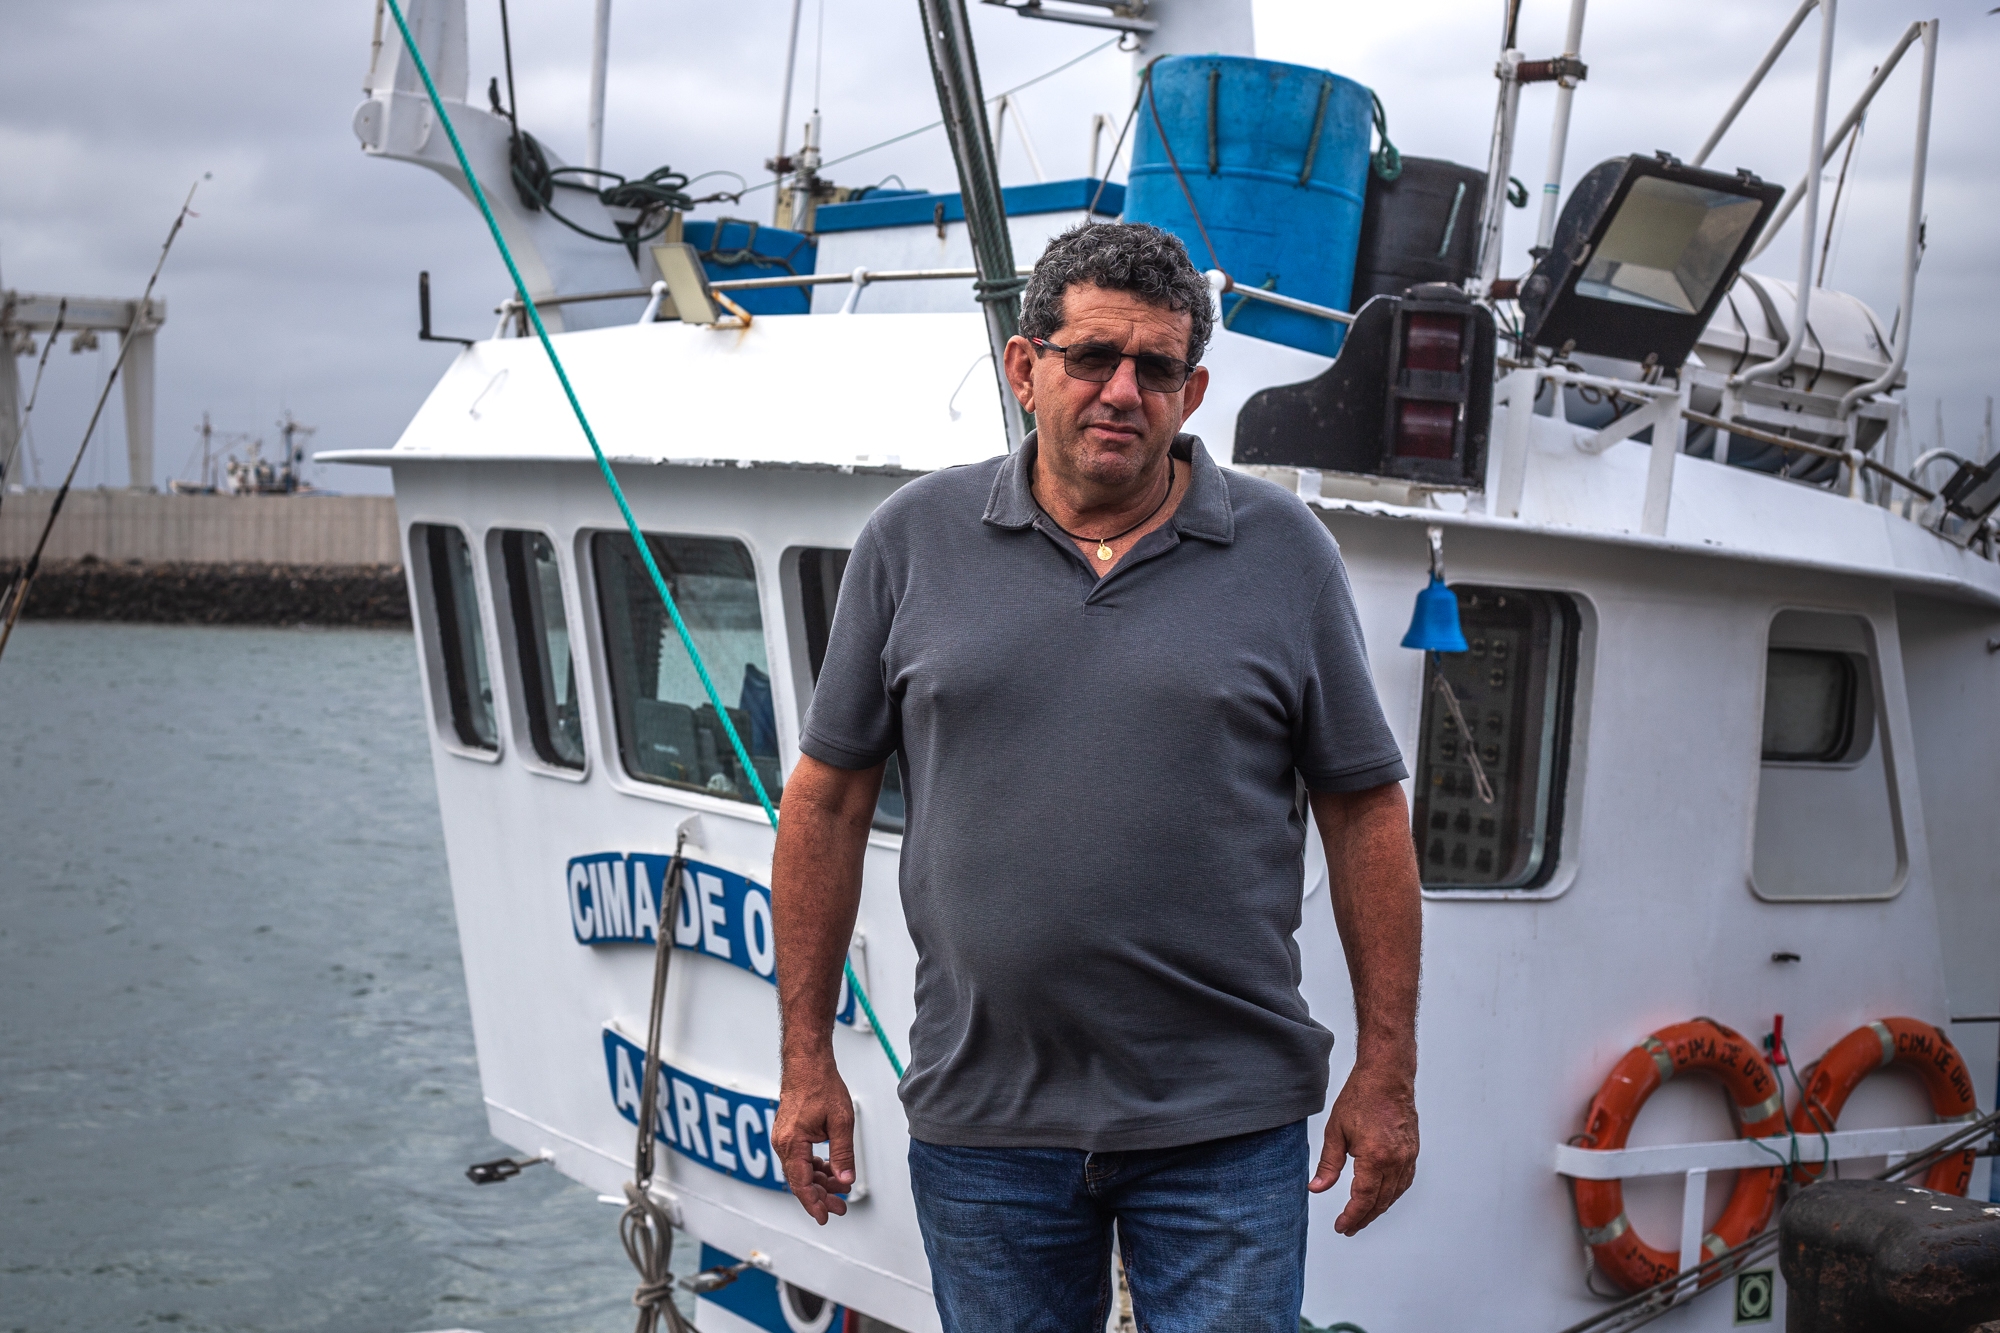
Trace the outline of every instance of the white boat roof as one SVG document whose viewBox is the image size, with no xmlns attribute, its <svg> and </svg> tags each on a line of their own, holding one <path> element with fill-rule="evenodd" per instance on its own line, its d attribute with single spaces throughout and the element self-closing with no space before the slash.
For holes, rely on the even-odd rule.
<svg viewBox="0 0 2000 1333">
<path fill-rule="evenodd" d="M 912 475 L 989 458 L 1006 448 L 983 317 L 975 312 L 757 316 L 747 329 L 665 321 L 553 335 L 555 344 L 607 458 L 618 464 L 794 469 Z M 1327 479 L 1295 469 L 1255 468 L 1322 509 L 1451 527 L 1527 529 L 1605 541 L 1872 576 L 1987 604 L 2000 604 L 2000 566 L 1879 505 L 1859 503 L 1831 491 L 1689 458 L 1676 469 L 1671 523 L 1664 535 L 1641 532 L 1640 513 L 1652 448 L 1628 439 L 1597 455 L 1578 449 L 1593 431 L 1542 417 L 1532 433 L 1530 484 L 1518 517 L 1492 518 L 1464 491 L 1418 493 L 1395 481 L 1378 497 L 1365 479 Z M 479 342 L 460 353 L 392 448 L 319 453 L 318 461 L 362 464 L 592 462 L 592 454 L 537 338 Z M 1204 362 L 1213 370 L 1209 398 L 1188 423 L 1221 462 L 1231 459 L 1236 416 L 1249 396 L 1269 385 L 1306 381 L 1329 365 L 1328 359 L 1219 329 Z"/>
<path fill-rule="evenodd" d="M 1006 444 L 982 316 L 954 313 L 757 316 L 747 329 L 668 321 L 555 335 L 553 340 L 605 455 L 616 462 L 928 471 L 990 457 Z M 416 461 L 590 461 L 592 454 L 537 338 L 482 341 L 460 353 L 391 449 L 320 453 L 321 462 L 380 464 Z"/>
</svg>

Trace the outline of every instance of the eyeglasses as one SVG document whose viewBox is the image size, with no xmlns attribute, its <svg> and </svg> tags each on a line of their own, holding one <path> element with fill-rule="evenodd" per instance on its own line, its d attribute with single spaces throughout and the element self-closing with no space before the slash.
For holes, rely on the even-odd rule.
<svg viewBox="0 0 2000 1333">
<path fill-rule="evenodd" d="M 1122 361 L 1129 358 L 1134 364 L 1135 376 L 1139 389 L 1165 394 L 1181 391 L 1195 368 L 1187 361 L 1152 353 L 1129 353 L 1104 343 L 1089 343 L 1061 346 L 1043 338 L 1032 337 L 1028 340 L 1040 350 L 1059 353 L 1063 356 L 1065 373 L 1071 378 L 1090 383 L 1107 383 L 1115 377 Z"/>
</svg>

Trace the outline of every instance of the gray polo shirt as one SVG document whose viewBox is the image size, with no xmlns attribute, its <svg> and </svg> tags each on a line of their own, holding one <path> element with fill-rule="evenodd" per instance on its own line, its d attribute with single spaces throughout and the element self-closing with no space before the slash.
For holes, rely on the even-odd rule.
<svg viewBox="0 0 2000 1333">
<path fill-rule="evenodd" d="M 1286 1125 L 1324 1108 L 1333 1035 L 1312 1018 L 1299 991 L 1304 821 L 1297 790 L 1362 791 L 1406 776 L 1371 681 L 1344 568 L 1331 535 L 1296 497 L 1263 480 L 1217 467 L 1196 437 L 1181 435 L 1172 448 L 1193 475 L 1178 511 L 1101 578 L 1037 505 L 1028 486 L 1033 437 L 1018 454 L 932 474 L 903 487 L 869 519 L 851 554 L 801 747 L 816 759 L 849 770 L 899 757 L 907 806 L 900 892 L 918 955 L 910 1063 L 900 1089 L 914 1138 L 943 1145 L 1138 1150 L 1187 1144 Z"/>
</svg>

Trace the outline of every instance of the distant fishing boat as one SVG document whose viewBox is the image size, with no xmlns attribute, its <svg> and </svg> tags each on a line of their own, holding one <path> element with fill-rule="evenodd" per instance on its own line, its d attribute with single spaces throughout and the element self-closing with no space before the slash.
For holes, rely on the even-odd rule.
<svg viewBox="0 0 2000 1333">
<path fill-rule="evenodd" d="M 496 1136 L 610 1197 L 632 1176 L 657 933 L 676 943 L 659 1044 L 659 1202 L 702 1247 L 701 1330 L 937 1329 L 892 1072 L 850 987 L 835 1042 L 857 1105 L 859 1172 L 849 1216 L 818 1229 L 787 1194 L 768 1141 L 779 1089 L 767 823 L 754 788 L 777 794 L 794 760 L 849 548 L 872 511 L 911 478 L 1013 448 L 1021 422 L 990 379 L 993 325 L 977 299 L 1077 220 L 1119 217 L 1167 226 L 1210 273 L 1220 314 L 1208 400 L 1190 423 L 1217 459 L 1292 489 L 1342 544 L 1382 698 L 1409 765 L 1429 939 L 1419 1090 L 1425 1149 L 1414 1189 L 1361 1237 L 1340 1239 L 1320 1213 L 1309 1246 L 1306 1318 L 1393 1329 L 1624 1329 L 1671 1311 L 1680 1329 L 1783 1323 L 1789 1294 L 1774 1261 L 1776 1205 L 1838 1162 L 1984 1198 L 1990 1167 L 1957 1139 L 1995 1086 L 2000 776 L 1990 757 L 2000 611 L 1994 532 L 2000 465 L 1915 451 L 1903 416 L 1938 24 L 1911 24 L 1849 114 L 1829 125 L 1833 6 L 1819 8 L 1816 102 L 1797 111 L 1809 167 L 1794 187 L 1708 164 L 1769 58 L 1698 149 L 1608 159 L 1562 187 L 1584 5 L 1574 0 L 1563 53 L 1527 60 L 1508 17 L 1488 163 L 1398 159 L 1367 88 L 1336 73 L 1253 59 L 1249 0 L 1013 6 L 1123 31 L 1145 76 L 1127 183 L 1088 178 L 999 189 L 989 161 L 960 161 L 970 192 L 840 191 L 821 177 L 817 130 L 774 159 L 790 225 L 687 218 L 686 179 L 566 168 L 502 106 L 469 104 L 464 0 L 410 0 L 408 20 L 529 287 L 719 692 L 698 681 L 518 301 L 460 352 L 394 447 L 318 455 L 392 469 L 419 638 L 439 796 L 486 1106 Z M 1904 236 L 1901 306 L 1890 318 L 1813 280 L 1822 169 L 1899 66 L 1919 105 Z M 869 842 L 851 963 L 893 1047 L 907 1051 L 915 957 L 897 894 L 903 803 L 893 764 Z M 409 56 L 379 17 L 375 59 L 353 127 L 367 151 L 464 181 Z M 1500 273 L 1522 88 L 1557 85 L 1532 270 Z M 1316 840 L 1304 866 L 1303 992 L 1351 1052 L 1349 984 Z M 1445 572 L 1466 648 L 1447 651 L 1408 616 L 1433 569 Z M 852 410 L 850 366 L 890 347 L 904 390 Z M 1793 215 L 1802 257 L 1791 278 L 1746 268 Z M 990 144 L 983 120 L 961 116 L 954 140 Z"/>
</svg>

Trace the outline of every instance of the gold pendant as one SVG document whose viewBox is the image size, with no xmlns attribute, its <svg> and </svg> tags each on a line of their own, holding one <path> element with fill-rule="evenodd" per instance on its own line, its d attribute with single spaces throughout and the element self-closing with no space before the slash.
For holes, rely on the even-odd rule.
<svg viewBox="0 0 2000 1333">
<path fill-rule="evenodd" d="M 1107 562 L 1113 559 L 1114 553 L 1108 545 L 1101 542 L 1097 548 L 1096 555 L 1099 560 Z"/>
</svg>

